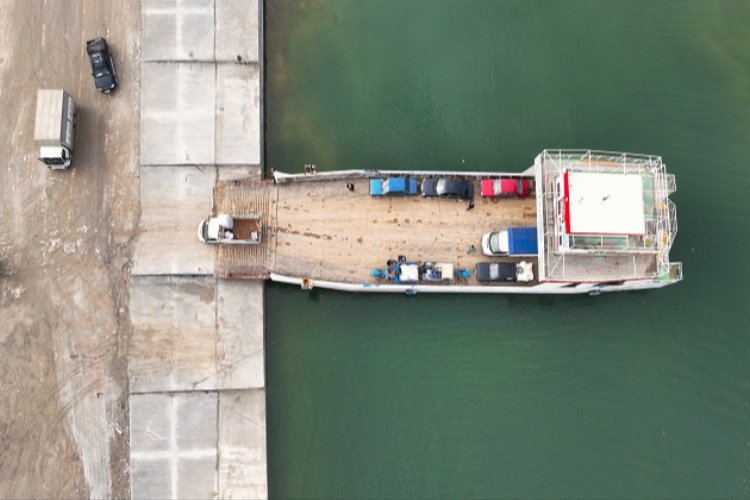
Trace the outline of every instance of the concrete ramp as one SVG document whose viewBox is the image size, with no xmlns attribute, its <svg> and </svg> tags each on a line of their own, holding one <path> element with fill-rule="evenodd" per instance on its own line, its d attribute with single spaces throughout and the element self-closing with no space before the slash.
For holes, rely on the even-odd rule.
<svg viewBox="0 0 750 500">
<path fill-rule="evenodd" d="M 263 284 L 259 282 L 226 282 L 199 276 L 135 276 L 131 285 L 130 309 L 133 326 L 129 363 L 130 395 L 132 490 L 132 498 L 245 498 L 267 498 L 264 350 Z"/>
<path fill-rule="evenodd" d="M 180 498 L 215 498 L 217 493 L 217 469 L 218 443 L 217 415 L 218 395 L 214 393 L 190 392 L 190 393 L 130 395 L 131 437 L 131 466 L 132 474 L 131 496 L 135 499 Z"/>
<path fill-rule="evenodd" d="M 142 7 L 141 126 L 140 160 L 142 165 L 175 165 L 188 164 L 213 165 L 260 164 L 261 131 L 260 127 L 261 85 L 259 50 L 260 0 L 142 0 Z"/>
<path fill-rule="evenodd" d="M 135 244 L 132 275 L 207 275 L 213 273 L 213 248 L 200 242 L 197 237 L 198 224 L 212 212 L 212 194 L 217 172 L 214 167 L 142 167 L 140 171 L 141 208 L 142 212 Z"/>
<path fill-rule="evenodd" d="M 131 393 L 143 393 L 147 392 L 263 388 L 265 384 L 264 373 L 264 337 L 263 286 L 262 282 L 242 281 L 231 282 L 219 281 L 211 277 L 187 276 L 144 276 L 133 277 L 130 296 L 130 311 L 133 330 L 130 346 L 129 376 Z"/>
<path fill-rule="evenodd" d="M 213 64 L 200 64 L 161 62 L 144 64 L 141 69 L 141 112 L 140 159 L 142 165 L 169 165 L 190 164 L 211 165 L 215 164 L 215 146 L 216 72 Z"/>
<path fill-rule="evenodd" d="M 259 59 L 259 8 L 261 0 L 142 0 L 142 60 L 147 62 L 170 61 L 195 62 L 228 62 L 257 63 Z"/>
<path fill-rule="evenodd" d="M 260 282 L 222 282 L 212 277 L 215 247 L 201 243 L 196 236 L 199 222 L 213 212 L 213 189 L 217 179 L 227 180 L 260 175 L 261 149 L 261 68 L 259 54 L 262 19 L 261 0 L 141 0 L 140 165 L 141 213 L 131 275 L 130 313 L 133 330 L 129 348 L 131 485 L 132 498 L 267 498 L 263 286 Z"/>
<path fill-rule="evenodd" d="M 268 492 L 266 468 L 265 395 L 261 389 L 225 392 L 197 392 L 130 395 L 131 421 L 131 434 L 132 499 L 179 498 L 199 498 L 246 499 L 267 498 Z"/>
</svg>

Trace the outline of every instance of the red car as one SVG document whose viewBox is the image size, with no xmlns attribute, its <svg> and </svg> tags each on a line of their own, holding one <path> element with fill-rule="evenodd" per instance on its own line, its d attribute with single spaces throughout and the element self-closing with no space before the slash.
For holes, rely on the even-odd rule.
<svg viewBox="0 0 750 500">
<path fill-rule="evenodd" d="M 502 178 L 495 178 L 483 179 L 480 184 L 482 197 L 525 197 L 529 196 L 531 189 L 531 183 L 530 179 L 501 177 Z"/>
</svg>

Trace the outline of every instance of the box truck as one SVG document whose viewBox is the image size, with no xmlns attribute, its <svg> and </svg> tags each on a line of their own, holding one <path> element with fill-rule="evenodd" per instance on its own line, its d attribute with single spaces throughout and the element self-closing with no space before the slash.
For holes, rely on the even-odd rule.
<svg viewBox="0 0 750 500">
<path fill-rule="evenodd" d="M 37 95 L 37 102 L 34 135 L 34 139 L 39 148 L 39 160 L 46 164 L 50 169 L 65 169 L 70 168 L 74 147 L 76 116 L 76 106 L 71 96 L 62 89 L 39 89 Z"/>
<path fill-rule="evenodd" d="M 487 233 L 483 235 L 481 243 L 482 251 L 485 255 L 492 256 L 504 255 L 513 256 L 529 256 L 538 254 L 537 233 L 536 227 L 513 227 L 505 230 Z"/>
</svg>

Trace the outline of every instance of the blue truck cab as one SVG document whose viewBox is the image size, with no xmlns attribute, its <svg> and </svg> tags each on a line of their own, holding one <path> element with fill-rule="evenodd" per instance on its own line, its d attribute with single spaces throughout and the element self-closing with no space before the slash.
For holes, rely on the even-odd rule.
<svg viewBox="0 0 750 500">
<path fill-rule="evenodd" d="M 395 195 L 399 196 L 410 195 L 416 195 L 418 191 L 417 180 L 409 177 L 388 177 L 386 178 L 374 178 L 370 180 L 370 195 L 375 196 L 384 196 Z"/>
</svg>

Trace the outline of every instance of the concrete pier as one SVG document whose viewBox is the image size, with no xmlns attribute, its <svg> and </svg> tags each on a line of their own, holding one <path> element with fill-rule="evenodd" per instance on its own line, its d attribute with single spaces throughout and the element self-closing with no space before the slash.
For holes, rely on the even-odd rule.
<svg viewBox="0 0 750 500">
<path fill-rule="evenodd" d="M 197 241 L 197 224 L 213 210 L 213 192 L 216 181 L 261 176 L 262 0 L 141 0 L 140 123 L 140 177 L 141 213 L 131 275 L 130 312 L 133 329 L 129 354 L 131 477 L 132 498 L 267 498 L 263 284 L 258 282 L 223 282 L 213 277 L 213 249 Z"/>
</svg>

